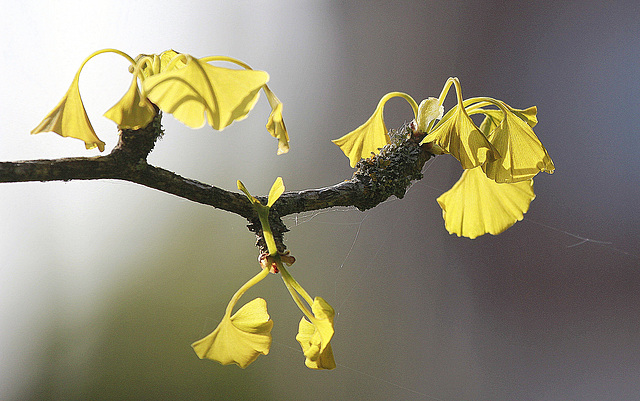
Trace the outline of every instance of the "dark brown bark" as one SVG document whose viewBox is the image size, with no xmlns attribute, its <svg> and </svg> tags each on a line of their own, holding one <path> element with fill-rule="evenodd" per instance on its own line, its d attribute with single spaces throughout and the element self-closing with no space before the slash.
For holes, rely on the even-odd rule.
<svg viewBox="0 0 640 401">
<path fill-rule="evenodd" d="M 137 130 L 122 130 L 118 144 L 110 154 L 104 156 L 6 162 L 0 162 L 0 182 L 57 181 L 107 179 L 126 180 L 200 203 L 240 215 L 249 221 L 249 229 L 256 233 L 261 250 L 267 249 L 262 239 L 259 219 L 243 193 L 230 191 L 184 177 L 172 172 L 147 163 L 147 156 L 163 133 L 161 125 L 161 112 L 147 127 Z M 376 155 L 360 161 L 352 178 L 329 187 L 284 193 L 271 209 L 270 218 L 272 229 L 280 250 L 285 251 L 282 236 L 287 230 L 280 218 L 287 215 L 339 206 L 354 206 L 361 210 L 372 208 L 394 195 L 401 199 L 412 181 L 422 178 L 421 170 L 425 162 L 432 156 L 424 147 L 419 145 L 420 137 L 416 137 L 407 125 L 397 130 L 390 131 L 391 142 Z M 266 201 L 266 197 L 258 197 L 262 202 Z"/>
</svg>

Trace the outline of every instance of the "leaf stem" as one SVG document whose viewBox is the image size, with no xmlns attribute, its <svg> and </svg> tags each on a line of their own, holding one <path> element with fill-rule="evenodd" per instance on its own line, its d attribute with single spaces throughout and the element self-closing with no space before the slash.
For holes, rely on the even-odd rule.
<svg viewBox="0 0 640 401">
<path fill-rule="evenodd" d="M 269 270 L 263 268 L 260 272 L 249 280 L 242 286 L 238 289 L 229 302 L 225 311 L 225 317 L 230 318 L 232 310 L 242 295 L 250 288 L 265 278 L 269 274 Z"/>
</svg>

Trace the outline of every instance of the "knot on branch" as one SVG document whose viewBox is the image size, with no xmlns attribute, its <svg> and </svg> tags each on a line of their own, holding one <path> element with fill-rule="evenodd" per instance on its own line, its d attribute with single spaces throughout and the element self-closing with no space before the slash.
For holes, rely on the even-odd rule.
<svg viewBox="0 0 640 401">
<path fill-rule="evenodd" d="M 112 156 L 118 158 L 124 158 L 131 162 L 136 162 L 147 159 L 148 155 L 154 147 L 157 139 L 161 137 L 164 132 L 161 124 L 162 112 L 158 111 L 150 123 L 146 126 L 137 130 L 129 129 L 121 129 L 118 143 L 111 153 Z"/>
<path fill-rule="evenodd" d="M 416 137 L 409 125 L 405 124 L 397 130 L 389 130 L 390 142 L 382 148 L 378 154 L 358 162 L 356 171 L 353 176 L 352 181 L 358 182 L 363 186 L 356 207 L 361 210 L 367 210 L 377 205 L 393 195 L 400 199 L 404 197 L 406 191 L 413 180 L 420 180 L 423 176 L 421 172 L 424 163 L 433 155 L 419 144 L 421 137 Z"/>
<path fill-rule="evenodd" d="M 277 249 L 280 253 L 284 253 L 286 249 L 286 245 L 284 243 L 284 233 L 288 232 L 289 230 L 283 222 L 278 214 L 272 209 L 269 214 L 269 223 L 276 245 Z M 259 249 L 261 253 L 269 253 L 267 245 L 263 235 L 262 227 L 257 216 L 255 218 L 249 219 L 250 224 L 247 225 L 248 229 L 256 235 L 256 245 Z"/>
</svg>

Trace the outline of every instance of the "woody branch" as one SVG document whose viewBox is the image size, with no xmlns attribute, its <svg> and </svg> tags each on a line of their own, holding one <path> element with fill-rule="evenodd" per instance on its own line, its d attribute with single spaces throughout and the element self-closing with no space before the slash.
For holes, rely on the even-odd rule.
<svg viewBox="0 0 640 401">
<path fill-rule="evenodd" d="M 110 154 L 104 156 L 33 160 L 9 162 L 0 162 L 0 182 L 58 181 L 112 179 L 128 181 L 159 190 L 186 199 L 240 215 L 249 221 L 249 229 L 256 233 L 260 250 L 266 250 L 257 214 L 244 195 L 184 177 L 165 169 L 148 164 L 147 157 L 163 133 L 160 111 L 150 124 L 138 130 L 122 130 L 118 144 Z M 376 155 L 360 161 L 352 178 L 328 187 L 284 193 L 271 209 L 270 222 L 279 250 L 284 251 L 283 236 L 287 229 L 280 219 L 287 215 L 339 206 L 353 206 L 361 210 L 370 209 L 394 195 L 399 198 L 403 197 L 411 181 L 422 178 L 421 170 L 425 162 L 432 156 L 424 146 L 418 145 L 422 137 L 413 137 L 410 127 L 404 126 L 398 130 L 390 130 L 391 142 Z M 267 197 L 258 197 L 263 203 Z"/>
</svg>

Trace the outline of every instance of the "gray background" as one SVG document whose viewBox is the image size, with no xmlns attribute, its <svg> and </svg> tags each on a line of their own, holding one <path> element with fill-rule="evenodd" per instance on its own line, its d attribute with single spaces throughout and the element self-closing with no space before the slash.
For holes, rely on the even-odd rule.
<svg viewBox="0 0 640 401">
<path fill-rule="evenodd" d="M 157 53 L 169 48 L 199 56 L 225 54 L 270 72 L 272 89 L 284 103 L 285 118 L 292 141 L 289 155 L 275 157 L 276 143 L 263 129 L 270 109 L 263 97 L 249 118 L 220 132 L 187 129 L 168 116 L 163 119 L 166 132 L 149 161 L 185 176 L 233 190 L 238 178 L 255 194 L 265 194 L 278 175 L 290 190 L 330 185 L 351 176 L 348 161 L 331 141 L 365 122 L 384 93 L 403 90 L 418 99 L 438 95 L 448 76 L 460 77 L 465 97 L 492 96 L 519 108 L 538 105 L 538 134 L 555 162 L 557 173 L 536 178 L 536 198 L 524 220 L 498 237 L 486 236 L 472 241 L 447 235 L 435 198 L 456 182 L 461 169 L 453 157 L 438 157 L 425 167 L 425 178 L 414 185 L 404 199 L 390 201 L 366 213 L 346 209 L 288 217 L 287 244 L 298 260 L 292 272 L 311 294 L 325 297 L 338 311 L 333 345 L 338 369 L 318 372 L 307 369 L 294 337 L 300 315 L 278 277 L 272 275 L 242 298 L 266 297 L 274 324 L 272 350 L 245 370 L 197 359 L 189 345 L 215 328 L 233 291 L 257 271 L 255 243 L 241 218 L 133 184 L 113 181 L 7 184 L 0 185 L 0 393 L 3 400 L 99 399 L 496 400 L 636 400 L 640 398 L 639 170 L 640 8 L 637 2 L 366 1 L 342 2 L 95 1 L 2 2 L 0 83 L 0 161 L 96 154 L 78 141 L 51 134 L 28 134 L 64 94 L 82 60 L 94 50 L 111 46 L 132 54 Z M 101 115 L 124 93 L 130 80 L 124 59 L 103 54 L 85 66 L 80 85 L 90 118 L 108 150 L 118 141 L 115 126 Z M 395 127 L 412 118 L 409 106 L 395 99 L 386 107 L 387 126 Z"/>
</svg>

